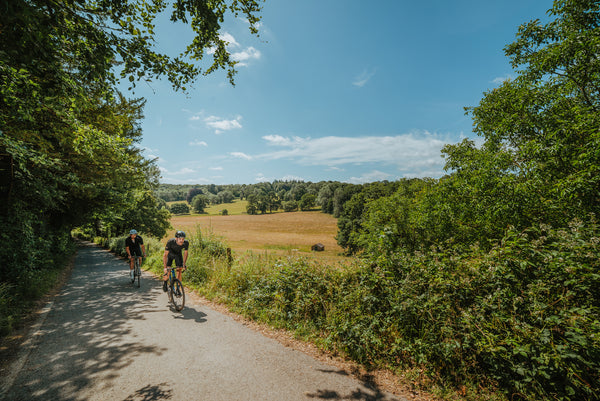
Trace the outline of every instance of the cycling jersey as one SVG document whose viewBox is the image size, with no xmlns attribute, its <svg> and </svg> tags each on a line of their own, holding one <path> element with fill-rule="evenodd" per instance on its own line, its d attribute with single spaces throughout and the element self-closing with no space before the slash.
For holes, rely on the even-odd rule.
<svg viewBox="0 0 600 401">
<path fill-rule="evenodd" d="M 125 246 L 129 248 L 129 251 L 132 256 L 136 255 L 139 256 L 143 256 L 141 248 L 141 246 L 143 243 L 143 238 L 139 235 L 137 235 L 134 241 L 131 236 L 128 236 L 125 241 Z"/>
<path fill-rule="evenodd" d="M 173 239 L 168 240 L 165 247 L 165 251 L 169 251 L 168 252 L 167 266 L 171 266 L 174 259 L 176 267 L 183 267 L 183 255 L 182 250 L 188 250 L 189 246 L 189 241 L 185 239 L 183 245 L 178 245 L 175 238 L 171 238 Z"/>
</svg>

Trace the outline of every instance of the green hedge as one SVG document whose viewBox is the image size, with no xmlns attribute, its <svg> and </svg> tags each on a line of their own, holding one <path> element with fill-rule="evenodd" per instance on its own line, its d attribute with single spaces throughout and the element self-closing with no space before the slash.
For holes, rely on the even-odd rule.
<svg viewBox="0 0 600 401">
<path fill-rule="evenodd" d="M 432 382 L 447 388 L 456 388 L 468 382 L 474 388 L 485 386 L 497 389 L 509 399 L 598 400 L 600 376 L 600 306 L 599 231 L 595 222 L 585 225 L 575 222 L 567 231 L 542 227 L 522 232 L 509 231 L 501 243 L 488 253 L 474 247 L 470 253 L 458 255 L 449 250 L 413 255 L 399 254 L 383 259 L 367 261 L 352 268 L 343 269 L 323 266 L 301 259 L 283 259 L 268 263 L 250 257 L 229 267 L 220 253 L 204 259 L 202 268 L 195 262 L 186 276 L 204 295 L 223 301 L 249 317 L 295 331 L 370 367 L 390 367 L 394 369 L 421 368 Z M 190 250 L 201 261 L 203 250 L 212 252 L 210 247 Z M 207 260 L 212 260 L 213 266 L 206 267 Z"/>
<path fill-rule="evenodd" d="M 209 298 L 225 303 L 240 313 L 279 328 L 285 328 L 372 368 L 386 367 L 401 371 L 420 370 L 429 382 L 448 390 L 467 385 L 472 389 L 499 391 L 506 399 L 537 400 L 598 400 L 600 388 L 600 270 L 599 231 L 596 222 L 585 224 L 576 222 L 567 230 L 540 227 L 523 232 L 509 231 L 501 243 L 487 253 L 474 246 L 468 254 L 456 254 L 449 250 L 438 250 L 416 255 L 400 254 L 363 261 L 344 268 L 320 265 L 307 259 L 291 258 L 268 260 L 250 254 L 229 261 L 225 242 L 211 233 L 202 235 L 200 231 L 190 236 L 190 257 L 184 281 Z M 162 242 L 147 240 L 148 256 L 144 266 L 158 272 L 162 271 Z M 113 251 L 120 253 L 125 239 L 115 239 L 110 241 Z"/>
</svg>

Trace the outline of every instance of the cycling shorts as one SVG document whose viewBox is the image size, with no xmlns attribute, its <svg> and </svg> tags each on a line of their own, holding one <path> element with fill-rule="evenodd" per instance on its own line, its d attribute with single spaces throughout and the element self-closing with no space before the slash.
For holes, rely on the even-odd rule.
<svg viewBox="0 0 600 401">
<path fill-rule="evenodd" d="M 167 266 L 170 267 L 172 266 L 172 262 L 175 261 L 175 266 L 178 267 L 183 267 L 183 257 L 184 256 L 180 255 L 169 253 L 168 255 Z"/>
<path fill-rule="evenodd" d="M 143 256 L 142 252 L 140 248 L 134 249 L 136 248 L 130 248 L 130 252 L 131 256 L 137 256 L 141 257 Z"/>
</svg>

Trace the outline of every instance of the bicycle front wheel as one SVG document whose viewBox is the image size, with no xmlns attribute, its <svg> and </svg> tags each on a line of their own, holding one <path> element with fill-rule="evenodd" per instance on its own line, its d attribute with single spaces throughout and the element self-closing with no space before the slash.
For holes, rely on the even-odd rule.
<svg viewBox="0 0 600 401">
<path fill-rule="evenodd" d="M 184 288 L 182 284 L 178 279 L 174 279 L 172 287 L 171 299 L 177 311 L 181 311 L 184 307 L 185 303 L 185 295 Z"/>
<path fill-rule="evenodd" d="M 135 273 L 134 273 L 137 279 L 137 287 L 140 288 L 141 282 L 141 271 L 139 259 L 136 259 L 135 267 L 134 269 Z"/>
<path fill-rule="evenodd" d="M 171 282 L 171 280 L 167 281 L 167 294 L 169 302 L 173 303 L 173 286 Z"/>
</svg>

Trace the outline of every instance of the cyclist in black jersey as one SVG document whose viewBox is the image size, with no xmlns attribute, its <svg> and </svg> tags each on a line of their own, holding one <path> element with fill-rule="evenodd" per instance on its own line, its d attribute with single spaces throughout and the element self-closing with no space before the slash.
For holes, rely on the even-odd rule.
<svg viewBox="0 0 600 401">
<path fill-rule="evenodd" d="M 130 261 L 130 278 L 133 279 L 134 270 L 134 257 L 140 258 L 140 265 L 141 263 L 141 258 L 146 255 L 145 248 L 143 241 L 143 238 L 139 235 L 135 229 L 132 229 L 129 234 L 125 241 L 125 247 L 128 257 Z"/>
<path fill-rule="evenodd" d="M 163 279 L 164 281 L 163 288 L 166 292 L 166 286 L 168 278 L 167 268 L 172 266 L 173 260 L 175 263 L 177 277 L 181 282 L 181 273 L 187 268 L 186 263 L 188 256 L 189 241 L 185 239 L 185 232 L 181 231 L 177 231 L 174 238 L 167 241 L 163 258 L 163 268 L 164 274 Z"/>
</svg>

